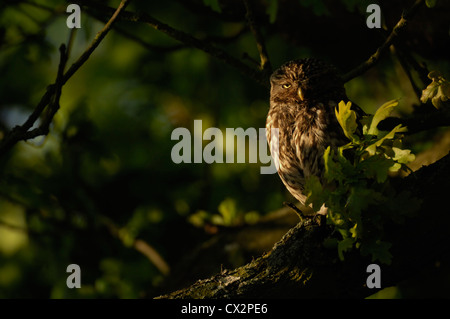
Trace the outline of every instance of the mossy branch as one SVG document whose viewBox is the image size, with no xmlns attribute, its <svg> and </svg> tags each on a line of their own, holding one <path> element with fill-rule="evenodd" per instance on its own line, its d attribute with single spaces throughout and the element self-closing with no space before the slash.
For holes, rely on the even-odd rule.
<svg viewBox="0 0 450 319">
<path fill-rule="evenodd" d="M 346 253 L 344 262 L 339 260 L 336 249 L 325 248 L 322 243 L 330 234 L 330 229 L 309 219 L 302 221 L 288 232 L 269 252 L 248 264 L 233 270 L 226 270 L 210 278 L 198 281 L 189 287 L 157 297 L 158 299 L 175 298 L 336 298 L 364 298 L 375 293 L 377 289 L 370 289 L 365 286 L 368 275 L 365 268 L 373 262 L 368 258 L 362 257 L 357 251 Z M 392 250 L 393 259 L 391 265 L 381 265 L 382 277 L 382 288 L 394 285 L 420 271 L 424 266 L 433 264 L 435 260 L 448 253 L 447 244 L 450 240 L 448 229 L 450 218 L 447 206 L 442 204 L 447 195 L 450 184 L 450 154 L 433 164 L 424 167 L 395 184 L 397 189 L 407 191 L 422 200 L 422 205 L 417 217 L 408 219 L 403 225 L 392 224 L 389 231 L 389 238 L 393 245 Z"/>
</svg>

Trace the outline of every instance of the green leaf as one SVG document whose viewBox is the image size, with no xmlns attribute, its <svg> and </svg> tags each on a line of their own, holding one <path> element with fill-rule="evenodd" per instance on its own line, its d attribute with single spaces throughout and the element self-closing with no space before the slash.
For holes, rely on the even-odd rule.
<svg viewBox="0 0 450 319">
<path fill-rule="evenodd" d="M 439 84 L 437 82 L 433 81 L 422 91 L 421 101 L 422 103 L 426 103 L 429 99 L 432 99 L 437 95 L 438 91 Z"/>
<path fill-rule="evenodd" d="M 353 247 L 354 242 L 355 244 L 355 239 L 350 237 L 348 238 L 346 238 L 341 241 L 338 242 L 338 254 L 341 261 L 345 259 L 344 258 L 343 252 L 351 250 Z"/>
<path fill-rule="evenodd" d="M 336 116 L 347 138 L 348 138 L 352 141 L 357 141 L 358 137 L 353 134 L 357 130 L 356 114 L 351 108 L 351 103 L 350 101 L 346 103 L 342 100 L 338 105 L 338 109 L 335 109 Z"/>
<path fill-rule="evenodd" d="M 324 164 L 326 169 L 329 168 L 330 164 L 330 161 L 333 161 L 332 157 L 334 152 L 331 151 L 331 147 L 329 145 L 324 152 L 324 156 L 323 154 L 324 160 Z"/>
<path fill-rule="evenodd" d="M 357 166 L 359 170 L 363 172 L 365 177 L 371 178 L 375 178 L 378 183 L 383 183 L 387 179 L 388 173 L 389 168 L 394 165 L 394 161 L 386 157 L 382 154 L 378 155 L 371 156 L 360 162 Z"/>
<path fill-rule="evenodd" d="M 383 137 L 372 144 L 370 145 L 365 149 L 371 156 L 375 154 L 376 152 L 377 147 L 381 146 L 385 140 L 392 139 L 394 138 L 396 133 L 400 133 L 408 131 L 406 130 L 408 129 L 400 124 L 399 124 L 387 134 Z"/>
<path fill-rule="evenodd" d="M 432 8 L 436 5 L 437 1 L 438 0 L 426 0 L 425 2 L 427 7 L 430 8 Z"/>
<path fill-rule="evenodd" d="M 389 169 L 390 172 L 398 172 L 402 167 L 403 166 L 399 163 L 394 163 Z"/>
<path fill-rule="evenodd" d="M 236 220 L 238 216 L 237 208 L 235 200 L 231 198 L 227 198 L 221 202 L 218 207 L 218 211 L 219 211 L 223 221 L 224 226 L 225 225 L 232 225 L 236 223 Z M 220 224 L 220 219 L 215 220 Z"/>
<path fill-rule="evenodd" d="M 336 176 L 333 174 L 336 170 L 338 164 L 334 162 L 333 158 L 334 154 L 334 152 L 332 151 L 330 146 L 328 146 L 324 153 L 323 157 L 324 159 L 325 173 L 325 177 L 330 181 L 336 179 Z"/>
<path fill-rule="evenodd" d="M 394 108 L 398 105 L 398 101 L 396 100 L 392 100 L 385 103 L 377 110 L 372 119 L 372 121 L 368 130 L 367 134 L 372 135 L 378 135 L 378 131 L 377 127 L 379 123 L 380 122 L 388 117 L 392 112 Z"/>
<path fill-rule="evenodd" d="M 305 185 L 305 192 L 307 195 L 307 199 L 305 203 L 305 205 L 307 205 L 312 204 L 312 208 L 316 211 L 320 210 L 321 207 L 324 203 L 328 196 L 328 191 L 324 190 L 317 176 L 311 176 L 306 180 Z"/>
<path fill-rule="evenodd" d="M 343 167 L 343 163 L 346 161 L 345 157 L 338 155 L 338 161 L 335 161 L 335 154 L 333 150 L 332 151 L 329 145 L 325 151 L 323 157 L 324 158 L 325 174 L 326 179 L 330 182 L 333 181 L 337 181 L 341 182 L 345 179 L 345 175 Z"/>
<path fill-rule="evenodd" d="M 350 230 L 350 232 L 352 236 L 352 238 L 356 238 L 355 239 L 358 237 L 358 233 L 360 233 L 359 228 L 362 228 L 357 226 L 359 225 L 356 223 Z"/>
<path fill-rule="evenodd" d="M 373 115 L 367 115 L 369 116 L 364 116 L 360 121 L 361 124 L 363 128 L 363 135 L 366 135 L 370 134 L 368 133 L 373 117 Z"/>
<path fill-rule="evenodd" d="M 396 147 L 392 147 L 392 151 L 393 150 L 395 154 L 393 158 L 393 160 L 397 161 L 399 163 L 403 164 L 407 164 L 415 160 L 415 155 L 413 154 L 411 154 L 411 150 L 405 149 L 401 149 Z"/>
<path fill-rule="evenodd" d="M 438 109 L 442 107 L 443 103 L 450 99 L 450 82 L 445 79 L 438 71 L 433 71 L 428 74 L 428 77 L 433 81 L 422 91 L 421 102 L 424 103 L 431 99 L 432 104 Z"/>
<path fill-rule="evenodd" d="M 389 264 L 393 258 L 389 251 L 391 244 L 383 240 L 383 226 L 387 220 L 402 221 L 407 216 L 402 211 L 402 203 L 397 206 L 392 204 L 398 197 L 389 185 L 388 174 L 390 170 L 397 170 L 414 160 L 415 156 L 408 150 L 401 149 L 401 136 L 397 134 L 406 132 L 408 128 L 398 125 L 390 131 L 380 131 L 377 127 L 381 121 L 387 118 L 398 104 L 396 99 L 383 104 L 373 116 L 364 117 L 361 122 L 363 126 L 363 138 L 354 135 L 357 129 L 356 118 L 356 113 L 351 110 L 351 103 L 340 102 L 335 111 L 336 117 L 345 135 L 351 140 L 348 144 L 339 147 L 337 152 L 328 147 L 324 153 L 325 176 L 333 187 L 325 197 L 324 201 L 328 208 L 327 223 L 334 226 L 335 231 L 339 233 L 342 239 L 337 244 L 339 258 L 344 260 L 344 253 L 355 246 L 362 254 L 371 255 L 373 260 L 377 260 Z M 316 187 L 315 192 L 321 192 L 320 188 Z M 330 246 L 335 242 L 329 241 Z M 402 201 L 407 197 L 403 196 Z"/>
</svg>

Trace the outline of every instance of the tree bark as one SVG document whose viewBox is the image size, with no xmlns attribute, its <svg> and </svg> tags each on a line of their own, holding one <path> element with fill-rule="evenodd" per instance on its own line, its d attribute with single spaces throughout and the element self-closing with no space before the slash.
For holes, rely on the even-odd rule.
<svg viewBox="0 0 450 319">
<path fill-rule="evenodd" d="M 198 281 L 189 287 L 158 297 L 158 299 L 167 298 L 364 298 L 377 291 L 366 287 L 366 280 L 370 274 L 366 272 L 367 266 L 373 262 L 369 259 L 361 256 L 358 251 L 347 253 L 343 262 L 339 259 L 335 248 L 325 248 L 322 241 L 330 235 L 331 230 L 321 216 L 316 219 L 307 219 L 300 222 L 293 228 L 267 253 L 248 264 L 233 270 L 226 270 L 208 279 Z M 408 219 L 402 224 L 389 225 L 389 240 L 393 245 L 391 249 L 393 260 L 390 266 L 381 264 L 382 288 L 394 285 L 420 271 L 424 266 L 432 264 L 439 258 L 449 253 L 448 244 L 450 240 L 450 209 L 444 201 L 449 194 L 450 184 L 450 153 L 443 158 L 430 166 L 423 167 L 400 181 L 395 187 L 399 190 L 409 190 L 414 197 L 421 199 L 422 205 L 416 217 Z"/>
</svg>

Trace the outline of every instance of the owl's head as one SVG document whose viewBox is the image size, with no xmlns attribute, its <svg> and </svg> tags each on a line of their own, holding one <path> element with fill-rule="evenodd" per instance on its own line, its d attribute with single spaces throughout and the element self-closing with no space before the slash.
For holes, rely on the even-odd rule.
<svg viewBox="0 0 450 319">
<path fill-rule="evenodd" d="M 345 91 L 342 80 L 337 71 L 333 66 L 321 60 L 309 58 L 290 61 L 284 64 L 272 74 L 270 79 L 271 85 L 271 101 L 288 103 L 305 104 L 309 101 L 326 101 L 327 98 L 335 98 L 341 96 L 345 96 Z"/>
</svg>

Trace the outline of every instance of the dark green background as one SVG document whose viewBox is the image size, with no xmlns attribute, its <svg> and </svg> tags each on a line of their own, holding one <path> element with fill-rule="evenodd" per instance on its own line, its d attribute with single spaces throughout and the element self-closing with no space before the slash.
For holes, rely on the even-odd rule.
<svg viewBox="0 0 450 319">
<path fill-rule="evenodd" d="M 268 105 L 269 90 L 232 67 L 197 49 L 185 46 L 147 25 L 120 21 L 115 26 L 150 45 L 146 47 L 115 29 L 111 31 L 90 58 L 63 88 L 60 109 L 55 117 L 48 135 L 19 143 L 0 159 L 0 298 L 139 298 L 152 297 L 164 291 L 168 278 L 144 255 L 132 247 L 137 238 L 152 247 L 172 269 L 197 246 L 215 234 L 256 222 L 263 216 L 282 207 L 282 201 L 291 199 L 277 175 L 260 175 L 260 164 L 174 164 L 170 156 L 172 147 L 171 132 L 178 127 L 192 128 L 194 119 L 203 119 L 203 128 L 264 128 Z M 66 26 L 66 1 L 11 1 L 0 5 L 0 139 L 14 126 L 23 123 L 39 101 L 47 86 L 54 82 L 59 60 L 58 47 L 69 40 L 70 31 Z M 383 32 L 366 28 L 365 2 L 357 1 L 278 1 L 276 6 L 268 0 L 257 2 L 255 8 L 273 67 L 295 58 L 312 56 L 326 59 L 346 73 L 369 57 L 384 40 Z M 240 1 L 218 1 L 223 5 L 218 9 L 216 1 L 190 1 L 133 1 L 126 10 L 144 12 L 175 28 L 201 39 L 217 40 L 214 44 L 251 66 L 257 68 L 243 53 L 259 61 L 255 39 L 246 26 L 245 12 Z M 348 96 L 370 114 L 387 100 L 400 99 L 399 115 L 411 113 L 418 100 L 396 55 L 387 54 L 376 67 L 346 84 Z M 423 8 L 408 28 L 406 35 L 414 57 L 427 63 L 429 70 L 439 70 L 448 76 L 449 64 L 448 5 L 435 8 Z M 103 24 L 82 9 L 82 28 L 76 31 L 69 59 L 69 67 L 87 47 Z M 444 130 L 432 130 L 409 137 L 405 142 L 416 154 L 432 149 L 442 141 Z M 382 3 L 383 23 L 390 29 L 399 19 L 402 9 L 411 5 L 412 1 L 386 1 Z M 73 263 L 80 265 L 82 273 L 82 289 L 66 288 L 66 266 Z M 408 297 L 417 287 L 400 288 L 389 289 L 384 297 Z M 435 283 L 431 282 L 419 295 L 432 296 Z M 221 260 L 214 269 L 239 263 Z M 105 6 L 117 7 L 119 1 L 98 1 Z"/>
</svg>

